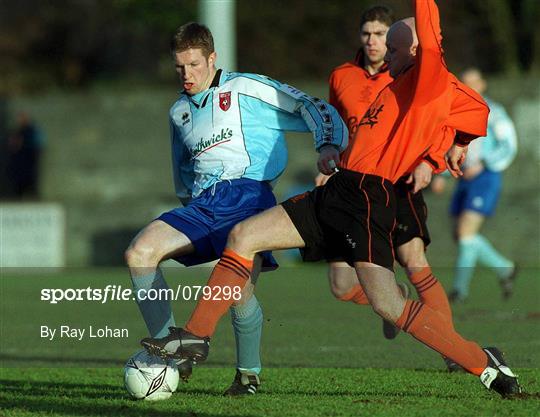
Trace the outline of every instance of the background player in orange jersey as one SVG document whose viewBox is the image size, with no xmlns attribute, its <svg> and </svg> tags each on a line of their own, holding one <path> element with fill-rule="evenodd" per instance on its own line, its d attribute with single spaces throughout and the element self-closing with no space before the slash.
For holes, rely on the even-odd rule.
<svg viewBox="0 0 540 417">
<path fill-rule="evenodd" d="M 329 102 L 336 107 L 349 128 L 349 134 L 352 139 L 364 114 L 379 92 L 392 81 L 384 57 L 386 53 L 386 35 L 393 22 L 393 16 L 391 10 L 384 6 L 375 6 L 362 13 L 360 35 L 361 47 L 357 53 L 354 61 L 342 64 L 331 73 L 329 83 Z M 427 208 L 421 190 L 431 181 L 433 158 L 428 155 L 418 166 L 414 173 L 403 176 L 394 186 L 397 210 L 396 223 L 393 234 L 393 245 L 396 250 L 396 259 L 403 266 L 421 301 L 443 311 L 446 316 L 452 317 L 447 297 L 441 284 L 433 275 L 425 255 L 425 248 L 431 243 L 427 225 Z M 331 291 L 337 299 L 367 305 L 369 301 L 358 281 L 355 269 L 342 260 L 329 261 L 329 278 Z M 383 319 L 383 333 L 386 338 L 393 339 L 400 330 L 390 322 Z M 324 185 L 329 177 L 320 173 L 316 178 L 316 186 Z M 408 298 L 408 287 L 402 282 L 399 286 L 404 297 Z"/>
<path fill-rule="evenodd" d="M 395 198 L 393 184 L 431 150 L 439 150 L 454 131 L 447 123 L 450 117 L 450 107 L 456 87 L 444 63 L 442 53 L 438 10 L 434 0 L 415 0 L 415 19 L 409 18 L 392 25 L 387 36 L 389 70 L 395 80 L 380 93 L 361 121 L 352 143 L 340 159 L 339 151 L 331 145 L 321 147 L 318 162 L 320 172 L 330 174 L 338 163 L 341 170 L 331 177 L 325 186 L 296 197 L 237 224 L 230 233 L 226 247 L 208 282 L 210 288 L 244 287 L 249 279 L 256 253 L 266 250 L 304 248 L 304 260 L 330 259 L 341 256 L 353 266 L 374 311 L 440 354 L 451 359 L 471 373 L 478 376 L 484 386 L 506 396 L 518 394 L 521 390 L 516 377 L 506 365 L 501 353 L 495 348 L 481 348 L 474 342 L 465 340 L 454 330 L 451 320 L 441 312 L 422 302 L 404 299 L 394 279 L 391 234 L 395 221 Z M 206 359 L 209 351 L 209 341 L 220 318 L 226 313 L 233 300 L 200 299 L 185 329 L 175 329 L 165 338 L 146 338 L 140 342 L 151 352 L 173 358 Z M 482 116 L 478 118 L 476 128 L 483 131 L 459 136 L 447 155 L 448 168 L 456 175 L 460 175 L 459 165 L 465 154 L 464 146 L 474 138 L 486 133 L 487 106 Z"/>
</svg>

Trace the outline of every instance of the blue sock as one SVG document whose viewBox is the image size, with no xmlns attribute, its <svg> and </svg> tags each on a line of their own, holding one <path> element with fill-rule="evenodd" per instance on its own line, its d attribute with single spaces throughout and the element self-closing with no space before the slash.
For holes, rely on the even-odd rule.
<svg viewBox="0 0 540 417">
<path fill-rule="evenodd" d="M 175 323 L 169 299 L 144 300 L 137 297 L 137 291 L 143 289 L 145 290 L 154 289 L 158 290 L 163 289 L 170 289 L 165 281 L 160 268 L 157 268 L 155 272 L 150 274 L 139 277 L 132 277 L 132 282 L 135 293 L 136 300 L 145 322 L 151 337 L 161 338 L 169 334 L 168 327 L 175 326 Z"/>
<path fill-rule="evenodd" d="M 478 252 L 478 261 L 484 265 L 494 269 L 500 279 L 505 279 L 512 273 L 514 265 L 513 262 L 501 255 L 483 235 L 476 235 Z"/>
<path fill-rule="evenodd" d="M 458 248 L 458 254 L 456 262 L 456 267 L 453 288 L 458 294 L 464 297 L 468 296 L 470 283 L 476 264 L 478 256 L 477 242 L 476 235 L 459 239 Z"/>
<path fill-rule="evenodd" d="M 235 335 L 237 354 L 237 368 L 241 370 L 245 370 L 259 374 L 261 370 L 260 347 L 263 318 L 262 310 L 254 294 L 244 305 L 234 305 L 230 308 L 232 323 Z"/>
</svg>

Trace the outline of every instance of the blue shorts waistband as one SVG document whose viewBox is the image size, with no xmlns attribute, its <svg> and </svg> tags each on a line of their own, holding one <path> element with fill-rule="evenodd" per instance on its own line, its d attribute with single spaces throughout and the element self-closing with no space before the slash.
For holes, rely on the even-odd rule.
<svg viewBox="0 0 540 417">
<path fill-rule="evenodd" d="M 203 190 L 201 194 L 218 190 L 223 187 L 228 185 L 233 186 L 239 186 L 249 184 L 263 184 L 270 187 L 269 183 L 266 181 L 261 181 L 248 178 L 238 178 L 240 179 L 222 180 L 215 183 L 211 186 Z"/>
</svg>

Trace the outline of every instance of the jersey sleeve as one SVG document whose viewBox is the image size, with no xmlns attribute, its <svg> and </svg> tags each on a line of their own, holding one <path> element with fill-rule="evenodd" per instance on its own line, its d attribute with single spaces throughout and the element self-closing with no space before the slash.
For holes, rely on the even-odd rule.
<svg viewBox="0 0 540 417">
<path fill-rule="evenodd" d="M 414 102 L 418 105 L 424 105 L 429 103 L 433 99 L 443 94 L 447 86 L 449 72 L 448 71 L 443 57 L 442 40 L 440 25 L 440 20 L 438 8 L 434 0 L 413 0 L 413 7 L 415 11 L 415 17 L 416 31 L 418 39 L 417 58 L 417 68 L 418 73 L 415 91 Z"/>
<path fill-rule="evenodd" d="M 422 159 L 421 162 L 425 162 L 429 164 L 432 168 L 434 174 L 438 174 L 444 172 L 446 169 L 446 164 L 445 157 L 446 153 L 452 145 L 455 137 L 456 133 L 455 129 L 447 126 L 443 132 L 443 136 L 442 141 L 436 141 L 435 144 Z"/>
<path fill-rule="evenodd" d="M 482 160 L 487 168 L 493 171 L 498 172 L 505 170 L 513 161 L 517 153 L 517 136 L 514 124 L 503 107 L 497 104 L 492 105 L 492 111 L 489 122 L 489 138 L 495 141 L 495 145 L 492 151 L 482 156 Z"/>
<path fill-rule="evenodd" d="M 252 105 L 258 101 L 258 111 L 260 115 L 260 121 L 268 128 L 286 131 L 311 131 L 313 135 L 317 151 L 324 145 L 334 145 L 342 152 L 348 145 L 348 129 L 336 109 L 324 100 L 313 97 L 293 87 L 263 76 L 250 74 L 251 82 L 246 92 L 251 96 Z"/>
<path fill-rule="evenodd" d="M 487 104 L 481 96 L 473 90 L 460 82 L 456 83 L 449 116 L 446 123 L 447 126 L 451 127 L 457 131 L 455 143 L 462 146 L 466 146 L 473 140 L 479 137 L 483 137 L 487 135 L 487 127 L 489 112 L 489 108 Z"/>
<path fill-rule="evenodd" d="M 193 176 L 193 166 L 188 152 L 185 146 L 180 133 L 172 117 L 169 118 L 170 127 L 171 149 L 172 158 L 173 178 L 174 182 L 175 192 L 180 201 L 185 205 L 191 200 L 192 194 L 192 190 L 190 186 L 191 181 L 188 180 L 189 176 Z"/>
</svg>

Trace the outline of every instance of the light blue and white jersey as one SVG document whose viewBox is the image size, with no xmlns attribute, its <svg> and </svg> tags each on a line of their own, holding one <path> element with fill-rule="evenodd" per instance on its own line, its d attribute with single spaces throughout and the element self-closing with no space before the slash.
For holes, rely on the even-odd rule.
<svg viewBox="0 0 540 417">
<path fill-rule="evenodd" d="M 260 181 L 275 181 L 281 174 L 287 165 L 287 148 L 284 136 L 284 131 L 312 132 L 317 150 L 324 145 L 333 144 L 342 151 L 347 147 L 348 133 L 347 128 L 335 109 L 325 101 L 308 95 L 290 86 L 261 75 L 227 72 L 219 69 L 210 88 L 193 96 L 182 93 L 170 110 L 170 119 L 174 181 L 177 195 L 182 201 L 197 196 L 204 190 L 221 181 L 244 178 Z"/>
<path fill-rule="evenodd" d="M 500 172 L 504 170 L 511 164 L 515 157 L 517 152 L 517 137 L 515 128 L 513 123 L 502 105 L 484 97 L 490 109 L 490 113 L 488 119 L 487 134 L 486 138 L 475 140 L 470 143 L 464 167 L 470 166 L 481 161 L 488 170 L 495 172 Z"/>
</svg>

